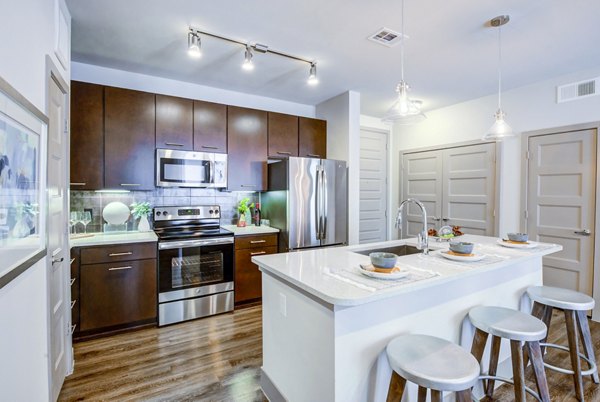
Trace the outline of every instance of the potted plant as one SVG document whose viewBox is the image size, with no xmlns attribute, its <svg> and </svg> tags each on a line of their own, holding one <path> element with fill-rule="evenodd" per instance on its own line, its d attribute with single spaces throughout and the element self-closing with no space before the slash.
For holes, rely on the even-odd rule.
<svg viewBox="0 0 600 402">
<path fill-rule="evenodd" d="M 150 225 L 147 217 L 151 214 L 152 209 L 149 202 L 142 202 L 138 203 L 131 203 L 133 217 L 140 220 L 138 227 L 138 231 L 142 232 L 146 232 L 150 231 Z"/>
<path fill-rule="evenodd" d="M 254 203 L 250 203 L 250 199 L 248 197 L 244 197 L 246 198 L 241 199 L 238 204 L 238 210 L 239 216 L 237 226 L 240 227 L 245 227 L 247 223 L 247 214 L 249 217 L 250 208 L 254 208 Z"/>
</svg>

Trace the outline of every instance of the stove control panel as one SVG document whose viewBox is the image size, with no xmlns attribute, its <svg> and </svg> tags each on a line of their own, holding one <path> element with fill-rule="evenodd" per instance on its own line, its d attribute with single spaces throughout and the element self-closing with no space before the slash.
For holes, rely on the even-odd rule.
<svg viewBox="0 0 600 402">
<path fill-rule="evenodd" d="M 184 219 L 188 220 L 193 219 L 208 219 L 206 218 L 220 219 L 220 206 L 216 205 L 212 205 L 208 206 L 192 206 L 188 207 L 174 206 L 170 206 L 154 207 L 154 220 L 159 221 L 180 220 Z"/>
</svg>

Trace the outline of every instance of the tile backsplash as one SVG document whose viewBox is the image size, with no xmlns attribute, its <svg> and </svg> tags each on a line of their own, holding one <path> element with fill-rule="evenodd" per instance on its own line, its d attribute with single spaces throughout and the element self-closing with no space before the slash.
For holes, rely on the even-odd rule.
<svg viewBox="0 0 600 402">
<path fill-rule="evenodd" d="M 259 193 L 235 192 L 225 192 L 214 189 L 166 188 L 158 188 L 153 191 L 132 191 L 128 193 L 106 193 L 90 191 L 70 191 L 70 197 L 71 211 L 82 211 L 90 208 L 92 212 L 92 221 L 87 227 L 87 232 L 101 232 L 103 227 L 102 210 L 109 202 L 119 201 L 129 206 L 135 202 L 149 202 L 152 207 L 159 206 L 215 205 L 219 205 L 221 209 L 221 224 L 235 224 L 238 218 L 237 205 L 242 198 L 247 197 L 254 203 L 259 201 Z M 127 230 L 136 230 L 138 222 L 131 217 L 127 224 Z M 83 232 L 83 226 L 77 225 L 77 232 Z"/>
</svg>

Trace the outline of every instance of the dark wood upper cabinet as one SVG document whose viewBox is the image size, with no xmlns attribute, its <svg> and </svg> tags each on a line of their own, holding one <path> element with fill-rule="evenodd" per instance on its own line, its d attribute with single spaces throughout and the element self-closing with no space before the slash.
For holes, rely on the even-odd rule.
<svg viewBox="0 0 600 402">
<path fill-rule="evenodd" d="M 193 101 L 194 116 L 193 137 L 194 150 L 199 151 L 206 152 L 227 153 L 227 106 L 225 105 L 201 101 Z"/>
<path fill-rule="evenodd" d="M 156 148 L 162 148 L 184 150 L 193 150 L 193 101 L 188 99 L 174 97 L 156 94 Z"/>
<path fill-rule="evenodd" d="M 105 86 L 105 187 L 135 190 L 153 190 L 155 186 L 154 168 L 155 142 L 155 94 Z"/>
<path fill-rule="evenodd" d="M 265 190 L 267 186 L 267 140 L 268 136 L 267 125 L 267 112 L 239 107 L 229 106 L 227 123 L 228 141 L 228 190 L 257 191 Z"/>
<path fill-rule="evenodd" d="M 292 156 L 298 156 L 298 117 L 284 114 L 269 112 L 268 115 L 268 154 L 269 158 L 284 158 Z"/>
<path fill-rule="evenodd" d="M 70 176 L 71 188 L 75 190 L 93 190 L 102 188 L 104 184 L 104 86 L 81 82 L 71 81 L 71 108 L 70 159 Z"/>
<path fill-rule="evenodd" d="M 326 158 L 327 136 L 327 122 L 323 120 L 309 118 L 303 117 L 299 117 L 299 157 L 307 157 Z"/>
</svg>

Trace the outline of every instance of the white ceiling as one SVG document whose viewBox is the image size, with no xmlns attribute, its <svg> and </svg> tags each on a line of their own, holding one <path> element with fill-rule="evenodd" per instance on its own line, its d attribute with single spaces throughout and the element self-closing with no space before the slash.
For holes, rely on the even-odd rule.
<svg viewBox="0 0 600 402">
<path fill-rule="evenodd" d="M 399 79 L 399 47 L 388 48 L 365 39 L 383 26 L 400 31 L 400 0 L 301 0 L 239 0 L 219 1 L 197 0 L 67 0 L 73 19 L 72 46 L 73 60 L 308 104 L 316 104 L 347 90 L 361 92 L 362 113 L 380 117 L 394 100 L 394 88 Z M 512 20 L 503 30 L 504 87 L 508 89 L 575 71 L 600 66 L 600 1 L 596 0 L 406 0 L 406 58 L 405 79 L 413 88 L 412 97 L 423 100 L 425 111 L 494 93 L 496 89 L 497 30 L 485 27 L 486 21 L 498 15 L 509 14 Z M 310 88 L 306 83 L 309 67 L 305 64 L 267 54 L 254 55 L 256 67 L 252 73 L 241 70 L 244 48 L 203 36 L 203 57 L 197 61 L 187 56 L 187 31 L 189 25 L 246 41 L 263 43 L 275 49 L 318 61 L 319 86 Z"/>
</svg>

